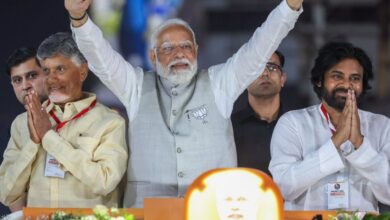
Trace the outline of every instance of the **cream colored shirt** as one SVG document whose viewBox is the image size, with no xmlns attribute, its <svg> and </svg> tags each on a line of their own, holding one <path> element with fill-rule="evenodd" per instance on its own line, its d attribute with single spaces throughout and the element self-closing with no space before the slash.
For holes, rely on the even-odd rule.
<svg viewBox="0 0 390 220">
<path fill-rule="evenodd" d="M 10 205 L 22 199 L 24 193 L 27 192 L 27 207 L 93 207 L 98 204 L 103 204 L 107 206 L 117 206 L 119 201 L 118 184 L 126 171 L 128 154 L 125 139 L 125 121 L 121 116 L 97 102 L 96 105 L 85 114 L 76 120 L 72 120 L 57 132 L 53 129 L 57 123 L 50 117 L 53 128 L 45 134 L 41 144 L 36 144 L 30 139 L 26 113 L 19 115 L 14 121 L 11 128 L 11 137 L 4 155 L 4 160 L 0 167 L 0 201 L 6 205 Z M 79 101 L 67 103 L 62 111 L 60 107 L 47 102 L 43 103 L 48 113 L 52 110 L 61 121 L 68 120 L 91 104 L 97 97 L 92 94 L 86 94 L 88 97 Z M 56 158 L 65 172 L 65 178 L 44 177 L 45 160 L 47 152 Z"/>
</svg>

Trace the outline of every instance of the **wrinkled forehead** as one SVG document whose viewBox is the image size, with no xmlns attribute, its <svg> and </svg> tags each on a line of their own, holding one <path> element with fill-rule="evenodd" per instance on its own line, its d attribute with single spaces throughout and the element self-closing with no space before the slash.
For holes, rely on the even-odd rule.
<svg viewBox="0 0 390 220">
<path fill-rule="evenodd" d="M 193 43 L 189 40 L 186 40 L 182 41 L 174 42 L 168 41 L 162 42 L 160 45 L 160 47 L 167 47 L 174 46 L 176 43 L 178 46 L 187 45 L 192 45 Z"/>
<path fill-rule="evenodd" d="M 189 42 L 194 43 L 194 40 L 191 31 L 184 26 L 176 24 L 167 27 L 160 32 L 157 37 L 157 46 L 161 46 L 162 44 L 171 43 L 176 43 Z"/>
</svg>

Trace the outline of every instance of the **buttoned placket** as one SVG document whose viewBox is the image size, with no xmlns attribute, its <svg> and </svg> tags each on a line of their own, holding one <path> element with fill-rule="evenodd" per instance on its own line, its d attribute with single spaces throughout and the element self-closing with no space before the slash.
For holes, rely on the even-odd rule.
<svg viewBox="0 0 390 220">
<path fill-rule="evenodd" d="M 170 92 L 171 100 L 171 109 L 170 126 L 172 134 L 174 139 L 176 155 L 177 172 L 178 192 L 178 196 L 180 197 L 182 190 L 184 178 L 186 174 L 183 170 L 181 170 L 182 166 L 181 161 L 182 163 L 183 151 L 183 146 L 179 146 L 177 139 L 178 139 L 179 131 L 176 130 L 176 123 L 181 113 L 179 109 L 179 102 L 178 98 L 179 94 L 178 88 L 173 87 Z"/>
</svg>

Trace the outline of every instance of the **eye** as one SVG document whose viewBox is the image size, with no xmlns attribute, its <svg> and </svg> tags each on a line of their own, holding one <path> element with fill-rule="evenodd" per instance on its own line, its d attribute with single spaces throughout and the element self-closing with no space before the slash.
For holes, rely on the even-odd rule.
<svg viewBox="0 0 390 220">
<path fill-rule="evenodd" d="M 335 80 L 339 80 L 342 79 L 342 76 L 338 74 L 335 74 L 330 77 Z"/>
<path fill-rule="evenodd" d="M 29 79 L 35 79 L 37 76 L 38 75 L 37 72 L 33 71 L 34 72 L 30 72 L 28 73 L 26 78 Z"/>
<path fill-rule="evenodd" d="M 22 82 L 22 78 L 20 77 L 14 77 L 13 79 L 12 77 L 11 83 L 15 85 L 17 85 L 21 83 Z"/>
<path fill-rule="evenodd" d="M 193 45 L 190 43 L 182 43 L 184 44 L 180 45 L 181 49 L 185 50 L 186 51 L 191 52 L 193 49 Z"/>
<path fill-rule="evenodd" d="M 162 53 L 166 54 L 170 54 L 174 49 L 175 48 L 171 45 L 165 45 L 160 48 L 160 49 Z"/>
<path fill-rule="evenodd" d="M 65 72 L 65 67 L 61 65 L 56 67 L 56 71 L 57 73 L 61 73 Z"/>
<path fill-rule="evenodd" d="M 351 79 L 351 81 L 356 82 L 360 82 L 361 78 L 360 76 L 352 76 Z"/>
<path fill-rule="evenodd" d="M 50 71 L 49 70 L 48 68 L 42 68 L 42 72 L 46 75 L 48 75 Z"/>
<path fill-rule="evenodd" d="M 277 70 L 278 69 L 274 66 L 272 65 L 271 64 L 268 68 L 269 71 L 273 72 Z"/>
<path fill-rule="evenodd" d="M 272 63 L 267 63 L 266 65 L 266 69 L 270 72 L 276 72 L 280 70 L 281 72 L 282 70 L 282 69 L 278 64 Z"/>
</svg>

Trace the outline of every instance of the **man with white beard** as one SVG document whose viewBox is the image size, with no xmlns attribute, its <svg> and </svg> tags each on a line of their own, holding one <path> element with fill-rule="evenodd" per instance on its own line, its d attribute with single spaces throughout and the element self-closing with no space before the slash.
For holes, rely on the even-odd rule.
<svg viewBox="0 0 390 220">
<path fill-rule="evenodd" d="M 251 39 L 232 57 L 227 62 L 201 71 L 197 70 L 197 60 L 198 48 L 194 33 L 187 23 L 179 19 L 165 21 L 152 35 L 149 57 L 157 72 L 144 72 L 141 68 L 132 66 L 110 47 L 99 29 L 88 17 L 86 12 L 92 0 L 65 0 L 65 6 L 69 13 L 75 39 L 80 49 L 86 57 L 92 71 L 107 85 L 126 107 L 129 120 L 129 131 L 130 155 L 127 174 L 128 178 L 124 201 L 124 207 L 142 207 L 144 197 L 182 197 L 193 180 L 202 173 L 211 169 L 221 167 L 235 167 L 237 163 L 236 153 L 230 116 L 234 102 L 245 88 L 262 73 L 267 62 L 282 40 L 293 27 L 302 10 L 301 5 L 304 0 L 284 0 L 269 16 L 266 22 L 258 28 Z"/>
</svg>

